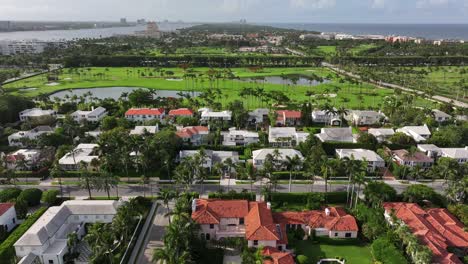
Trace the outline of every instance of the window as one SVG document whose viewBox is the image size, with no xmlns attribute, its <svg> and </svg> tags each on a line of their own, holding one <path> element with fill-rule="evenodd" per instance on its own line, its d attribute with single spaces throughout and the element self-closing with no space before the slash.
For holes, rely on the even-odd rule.
<svg viewBox="0 0 468 264">
<path fill-rule="evenodd" d="M 282 246 L 278 246 L 278 250 L 282 251 Z"/>
<path fill-rule="evenodd" d="M 206 235 L 206 240 L 209 241 L 210 239 L 210 235 L 208 232 Z"/>
<path fill-rule="evenodd" d="M 350 233 L 346 233 L 345 236 L 346 238 L 350 238 L 352 234 Z"/>
<path fill-rule="evenodd" d="M 239 225 L 244 225 L 244 218 L 240 218 L 239 221 Z"/>
<path fill-rule="evenodd" d="M 253 244 L 254 246 L 258 246 L 258 240 L 254 240 Z"/>
<path fill-rule="evenodd" d="M 50 264 L 54 264 L 54 260 L 49 260 L 48 263 Z"/>
<path fill-rule="evenodd" d="M 335 237 L 338 237 L 338 233 L 335 233 Z"/>
<path fill-rule="evenodd" d="M 210 224 L 210 229 L 214 229 L 214 224 Z"/>
</svg>

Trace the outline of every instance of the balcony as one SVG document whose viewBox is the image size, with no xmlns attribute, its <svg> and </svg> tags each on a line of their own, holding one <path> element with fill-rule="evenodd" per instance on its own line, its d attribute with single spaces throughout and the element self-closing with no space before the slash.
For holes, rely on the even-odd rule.
<svg viewBox="0 0 468 264">
<path fill-rule="evenodd" d="M 217 239 L 229 237 L 241 237 L 245 236 L 245 227 L 233 226 L 223 226 L 225 227 L 220 227 L 220 228 L 216 233 L 216 237 Z"/>
</svg>

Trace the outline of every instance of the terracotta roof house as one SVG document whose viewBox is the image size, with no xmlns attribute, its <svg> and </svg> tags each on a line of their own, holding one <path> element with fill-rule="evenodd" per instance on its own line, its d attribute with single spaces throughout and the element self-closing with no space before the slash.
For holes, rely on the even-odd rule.
<svg viewBox="0 0 468 264">
<path fill-rule="evenodd" d="M 209 128 L 204 126 L 194 126 L 192 127 L 178 128 L 176 134 L 176 135 L 184 141 L 184 143 L 191 144 L 196 146 L 204 144 L 206 138 L 209 134 Z"/>
<path fill-rule="evenodd" d="M 434 163 L 434 159 L 427 156 L 422 152 L 418 152 L 414 153 L 415 154 L 411 156 L 407 150 L 401 149 L 403 150 L 398 150 L 392 151 L 393 156 L 393 160 L 398 164 L 402 166 L 406 166 L 413 167 L 420 165 L 422 168 L 426 169 L 431 167 Z"/>
<path fill-rule="evenodd" d="M 276 111 L 277 115 L 277 120 L 276 122 L 278 126 L 293 126 L 300 125 L 301 121 L 302 114 L 300 111 L 284 110 L 278 110 L 280 111 Z"/>
<path fill-rule="evenodd" d="M 262 255 L 265 256 L 269 257 L 271 259 L 265 259 L 262 264 L 295 264 L 295 262 L 293 256 L 290 252 L 283 252 L 275 248 L 266 246 L 268 247 L 264 247 L 262 251 Z"/>
<path fill-rule="evenodd" d="M 178 109 L 174 109 L 169 111 L 168 115 L 171 119 L 172 118 L 180 116 L 189 117 L 193 117 L 194 113 L 191 109 L 185 108 L 182 108 Z"/>
<path fill-rule="evenodd" d="M 130 108 L 125 114 L 125 116 L 128 120 L 141 122 L 144 121 L 154 120 L 158 120 L 162 121 L 164 119 L 165 115 L 165 110 L 162 108 Z"/>
<path fill-rule="evenodd" d="M 2 226 L 8 232 L 9 232 L 18 224 L 16 212 L 15 208 L 13 203 L 0 203 L 0 226 Z"/>
<path fill-rule="evenodd" d="M 426 245 L 433 251 L 433 263 L 444 264 L 462 264 L 460 257 L 468 255 L 468 233 L 464 229 L 464 225 L 444 208 L 435 208 L 424 210 L 419 205 L 411 203 L 401 203 L 384 203 L 385 215 L 386 219 L 392 224 L 392 213 L 405 224 L 408 226 L 421 243 Z M 460 255 L 458 256 L 449 252 L 449 248 L 456 248 Z"/>
<path fill-rule="evenodd" d="M 270 203 L 260 202 L 250 202 L 246 200 L 217 200 L 195 199 L 192 204 L 192 219 L 200 225 L 200 234 L 208 240 L 213 239 L 217 240 L 230 237 L 242 237 L 246 239 L 249 247 L 257 247 L 261 246 L 274 248 L 280 251 L 285 250 L 288 243 L 287 234 L 287 229 L 302 227 L 307 234 L 311 234 L 313 229 L 318 236 L 326 236 L 340 238 L 353 238 L 357 237 L 358 227 L 354 218 L 346 213 L 342 208 L 327 208 L 323 211 L 292 212 L 272 213 Z"/>
</svg>

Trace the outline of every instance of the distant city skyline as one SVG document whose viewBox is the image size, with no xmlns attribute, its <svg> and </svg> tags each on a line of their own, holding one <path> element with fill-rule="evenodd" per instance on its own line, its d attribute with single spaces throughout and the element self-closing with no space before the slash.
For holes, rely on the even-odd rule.
<svg viewBox="0 0 468 264">
<path fill-rule="evenodd" d="M 196 0 L 140 0 L 136 1 L 120 0 L 82 0 L 78 1 L 70 0 L 0 0 L 0 20 L 55 21 L 117 21 L 124 16 L 129 21 L 135 21 L 140 18 L 159 21 L 167 19 L 172 21 L 181 20 L 189 22 L 227 22 L 245 19 L 249 22 L 266 23 L 395 23 L 432 23 L 437 24 L 468 23 L 468 0 Z"/>
</svg>

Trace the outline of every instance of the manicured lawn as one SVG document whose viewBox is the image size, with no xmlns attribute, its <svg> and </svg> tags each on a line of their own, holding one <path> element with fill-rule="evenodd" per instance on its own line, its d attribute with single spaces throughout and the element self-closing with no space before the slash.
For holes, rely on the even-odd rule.
<svg viewBox="0 0 468 264">
<path fill-rule="evenodd" d="M 317 238 L 318 242 L 310 241 L 299 241 L 296 247 L 296 253 L 299 254 L 306 255 L 309 259 L 309 263 L 316 263 L 323 258 L 333 258 L 340 257 L 345 258 L 347 264 L 373 264 L 370 247 L 358 240 L 334 240 L 327 238 Z"/>
<path fill-rule="evenodd" d="M 378 45 L 372 44 L 361 44 L 361 45 L 351 48 L 350 51 L 351 52 L 355 55 L 356 55 L 361 52 L 371 49 L 377 46 Z"/>
<path fill-rule="evenodd" d="M 318 53 L 326 55 L 332 55 L 336 54 L 336 51 L 337 47 L 335 46 L 319 46 L 315 49 L 319 52 Z"/>
<path fill-rule="evenodd" d="M 349 108 L 356 108 L 379 107 L 384 97 L 395 93 L 390 89 L 377 89 L 370 85 L 365 84 L 361 86 L 340 81 L 341 78 L 329 70 L 321 67 L 309 68 L 266 68 L 259 72 L 253 72 L 246 68 L 235 68 L 231 69 L 235 76 L 241 78 L 292 75 L 310 76 L 314 74 L 330 81 L 316 86 L 304 85 L 288 85 L 257 82 L 243 82 L 236 80 L 220 79 L 210 84 L 207 75 L 208 68 L 194 68 L 194 73 L 203 76 L 192 80 L 172 81 L 171 78 L 184 78 L 184 71 L 179 68 L 164 68 L 164 72 L 174 72 L 172 76 L 163 76 L 153 68 L 134 68 L 116 67 L 112 68 L 97 68 L 63 69 L 58 81 L 52 85 L 48 84 L 46 74 L 5 85 L 7 92 L 32 97 L 41 94 L 50 94 L 57 91 L 78 88 L 109 87 L 117 86 L 124 87 L 143 87 L 160 90 L 195 91 L 205 91 L 210 85 L 221 89 L 223 96 L 217 100 L 224 105 L 234 100 L 243 100 L 249 109 L 261 107 L 266 107 L 266 103 L 261 101 L 258 97 L 242 98 L 238 95 L 242 88 L 260 88 L 266 91 L 283 91 L 293 102 L 302 103 L 307 101 L 322 104 L 328 101 L 337 107 L 342 106 Z M 335 98 L 319 97 L 323 94 L 338 94 Z M 37 88 L 32 90 L 21 90 L 21 88 Z M 316 97 L 310 97 L 305 93 L 311 93 Z"/>
</svg>

